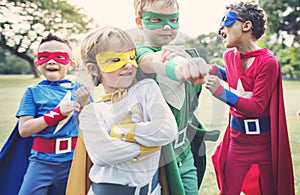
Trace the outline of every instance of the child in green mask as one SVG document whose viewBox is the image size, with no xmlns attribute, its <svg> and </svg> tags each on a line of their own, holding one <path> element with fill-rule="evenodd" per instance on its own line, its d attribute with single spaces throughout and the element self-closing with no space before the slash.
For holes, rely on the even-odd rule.
<svg viewBox="0 0 300 195">
<path fill-rule="evenodd" d="M 166 177 L 163 178 L 168 185 L 162 186 L 163 193 L 168 190 L 172 195 L 178 194 L 179 195 L 197 195 L 205 171 L 206 163 L 205 151 L 199 151 L 199 147 L 203 143 L 205 135 L 210 134 L 214 134 L 213 138 L 217 140 L 220 131 L 208 132 L 206 131 L 193 113 L 196 109 L 198 104 L 198 100 L 201 90 L 201 86 L 204 82 L 204 75 L 200 74 L 206 70 L 201 70 L 202 65 L 207 63 L 201 58 L 193 58 L 181 48 L 177 46 L 171 46 L 170 43 L 177 37 L 179 26 L 179 6 L 177 0 L 135 0 L 134 3 L 136 19 L 135 20 L 137 25 L 144 33 L 145 45 L 137 47 L 137 59 L 139 66 L 137 77 L 138 79 L 151 78 L 155 79 L 158 83 L 166 101 L 170 107 L 175 117 L 178 128 L 178 137 L 173 143 L 163 148 L 162 166 L 161 170 L 166 169 Z"/>
</svg>

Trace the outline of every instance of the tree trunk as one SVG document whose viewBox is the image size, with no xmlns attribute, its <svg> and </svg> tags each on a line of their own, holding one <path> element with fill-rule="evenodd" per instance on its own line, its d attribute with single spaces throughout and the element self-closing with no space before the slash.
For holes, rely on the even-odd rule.
<svg viewBox="0 0 300 195">
<path fill-rule="evenodd" d="M 32 61 L 30 64 L 32 72 L 34 76 L 34 78 L 39 78 L 41 74 Z"/>
<path fill-rule="evenodd" d="M 41 74 L 38 70 L 34 64 L 34 62 L 33 58 L 32 58 L 28 55 L 25 53 L 16 53 L 17 56 L 23 59 L 28 62 L 31 68 L 31 70 L 34 76 L 34 78 L 39 78 Z"/>
<path fill-rule="evenodd" d="M 34 63 L 34 59 L 27 54 L 28 49 L 26 52 L 21 52 L 23 53 L 18 52 L 18 47 L 14 48 L 7 45 L 6 39 L 2 34 L 0 31 L 0 46 L 7 50 L 8 51 L 12 54 L 17 56 L 28 62 L 31 68 L 31 70 L 34 76 L 34 78 L 39 78 L 41 74 L 35 66 Z"/>
</svg>

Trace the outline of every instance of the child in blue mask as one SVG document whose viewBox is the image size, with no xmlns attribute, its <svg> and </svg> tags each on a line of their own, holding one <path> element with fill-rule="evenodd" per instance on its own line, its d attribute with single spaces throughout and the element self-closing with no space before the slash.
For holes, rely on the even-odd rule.
<svg viewBox="0 0 300 195">
<path fill-rule="evenodd" d="M 221 195 L 238 195 L 242 192 L 245 194 L 260 194 L 269 195 L 294 194 L 294 185 L 293 170 L 284 104 L 280 66 L 274 54 L 267 48 L 262 48 L 256 43 L 265 33 L 267 20 L 265 12 L 258 4 L 251 2 L 242 2 L 230 3 L 225 8 L 225 15 L 222 19 L 219 33 L 223 40 L 224 46 L 228 49 L 223 55 L 225 64 L 225 68 L 220 67 L 215 65 L 211 67 L 210 75 L 206 77 L 206 88 L 217 98 L 229 106 L 229 121 L 222 141 L 216 150 L 213 156 L 213 162 Z M 225 89 L 219 80 L 220 78 L 229 85 Z"/>
</svg>

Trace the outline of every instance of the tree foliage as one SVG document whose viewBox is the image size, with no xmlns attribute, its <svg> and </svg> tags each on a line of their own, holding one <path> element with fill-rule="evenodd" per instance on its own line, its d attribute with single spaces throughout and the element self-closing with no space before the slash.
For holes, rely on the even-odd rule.
<svg viewBox="0 0 300 195">
<path fill-rule="evenodd" d="M 19 63 L 18 59 L 12 60 L 13 56 L 17 56 L 29 63 L 33 73 L 38 74 L 33 64 L 36 49 L 39 42 L 49 31 L 58 34 L 71 40 L 77 40 L 79 35 L 89 30 L 95 26 L 92 19 L 82 13 L 82 9 L 69 4 L 64 0 L 0 0 L 0 69 L 4 69 L 4 72 L 11 71 L 13 67 L 18 66 L 20 72 L 27 72 L 28 69 L 20 68 L 19 65 L 24 66 L 24 62 Z M 266 34 L 258 42 L 259 46 L 269 48 L 276 56 L 284 70 L 300 71 L 300 49 L 299 45 L 300 37 L 300 0 L 258 0 L 268 16 L 268 24 Z M 196 48 L 201 56 L 209 63 L 215 63 L 223 66 L 223 61 L 222 57 L 225 50 L 222 40 L 216 33 L 211 33 L 207 35 L 202 34 L 188 42 L 186 47 Z M 4 68 L 4 64 L 11 64 L 10 68 Z"/>
<path fill-rule="evenodd" d="M 8 53 L 10 52 L 3 52 L 2 55 L 4 55 L 6 60 L 4 61 L 1 60 L 0 63 L 0 74 L 30 74 L 31 72 L 30 66 L 26 65 L 28 66 L 24 65 L 24 62 L 26 61 L 19 59 L 21 58 L 16 58 L 16 57 L 10 54 Z"/>
<path fill-rule="evenodd" d="M 203 34 L 193 39 L 188 42 L 189 47 L 196 48 L 200 56 L 204 58 L 207 62 L 211 64 L 215 63 L 219 65 L 223 66 L 223 62 L 222 57 L 225 50 L 222 40 L 222 38 L 215 33 L 213 32 L 207 35 Z"/>
<path fill-rule="evenodd" d="M 34 65 L 34 56 L 32 51 L 36 50 L 39 42 L 45 35 L 51 32 L 67 38 L 71 41 L 76 39 L 78 35 L 87 31 L 92 28 L 93 20 L 87 16 L 81 13 L 81 9 L 69 4 L 64 0 L 31 0 L 27 1 L 21 0 L 0 0 L 0 46 L 2 51 L 7 51 L 14 56 L 19 57 L 28 62 L 35 77 L 39 77 L 39 73 Z M 3 54 L 1 57 L 6 58 Z"/>
<path fill-rule="evenodd" d="M 268 34 L 276 35 L 276 42 L 280 42 L 284 48 L 287 44 L 286 41 L 290 40 L 290 45 L 295 47 L 299 47 L 300 35 L 300 0 L 261 0 L 260 3 L 265 11 L 268 17 Z"/>
<path fill-rule="evenodd" d="M 261 0 L 260 3 L 264 9 L 268 17 L 268 24 L 267 35 L 268 39 L 265 39 L 265 45 L 271 49 L 274 53 L 279 61 L 282 68 L 283 73 L 287 73 L 292 77 L 300 72 L 300 54 L 299 56 L 300 48 L 300 0 Z"/>
</svg>

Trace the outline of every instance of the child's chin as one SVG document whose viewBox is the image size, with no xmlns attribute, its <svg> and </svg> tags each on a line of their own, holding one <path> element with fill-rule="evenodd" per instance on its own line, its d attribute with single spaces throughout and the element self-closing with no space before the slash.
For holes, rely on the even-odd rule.
<svg viewBox="0 0 300 195">
<path fill-rule="evenodd" d="M 115 88 L 120 88 L 125 89 L 130 87 L 132 83 L 133 82 L 121 82 L 117 84 L 116 83 Z"/>
<path fill-rule="evenodd" d="M 49 72 L 49 70 L 45 76 L 48 80 L 53 81 L 55 81 L 60 80 L 60 76 L 57 71 L 53 71 Z"/>
</svg>

